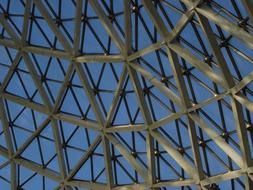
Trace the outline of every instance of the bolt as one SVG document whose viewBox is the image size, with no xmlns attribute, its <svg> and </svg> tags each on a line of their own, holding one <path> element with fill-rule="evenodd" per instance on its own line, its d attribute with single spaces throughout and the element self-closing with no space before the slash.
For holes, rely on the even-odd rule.
<svg viewBox="0 0 253 190">
<path fill-rule="evenodd" d="M 132 11 L 137 13 L 138 11 L 138 6 L 133 6 L 132 9 Z"/>
<path fill-rule="evenodd" d="M 164 76 L 161 78 L 161 82 L 166 83 L 167 82 L 167 78 L 168 77 Z"/>
</svg>

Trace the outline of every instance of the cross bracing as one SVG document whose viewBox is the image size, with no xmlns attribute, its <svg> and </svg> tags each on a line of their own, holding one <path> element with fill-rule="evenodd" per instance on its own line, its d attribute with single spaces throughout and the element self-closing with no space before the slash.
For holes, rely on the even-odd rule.
<svg viewBox="0 0 253 190">
<path fill-rule="evenodd" d="M 231 189 L 253 189 L 253 154 L 252 93 L 253 67 L 253 2 L 249 0 L 152 0 L 0 0 L 0 7 L 0 151 L 0 189 L 20 189 L 28 190 L 36 188 L 42 190 L 71 189 L 104 189 L 202 189 L 206 190 Z"/>
</svg>

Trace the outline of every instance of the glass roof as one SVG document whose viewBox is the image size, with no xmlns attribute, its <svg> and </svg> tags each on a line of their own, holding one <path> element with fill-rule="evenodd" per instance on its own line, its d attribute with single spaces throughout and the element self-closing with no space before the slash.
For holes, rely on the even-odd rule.
<svg viewBox="0 0 253 190">
<path fill-rule="evenodd" d="M 247 0 L 83 0 L 0 0 L 0 186 L 0 190 L 31 190 L 35 188 L 39 190 L 137 190 L 141 189 L 168 190 L 209 190 L 230 189 L 234 190 L 253 189 L 253 114 L 253 1 Z"/>
</svg>

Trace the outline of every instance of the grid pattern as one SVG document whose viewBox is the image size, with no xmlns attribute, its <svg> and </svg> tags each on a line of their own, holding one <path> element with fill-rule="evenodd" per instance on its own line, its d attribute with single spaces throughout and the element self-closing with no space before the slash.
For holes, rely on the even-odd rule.
<svg viewBox="0 0 253 190">
<path fill-rule="evenodd" d="M 104 189 L 190 189 L 216 190 L 221 189 L 253 189 L 253 147 L 253 126 L 252 122 L 253 96 L 253 4 L 251 0 L 112 0 L 2 0 L 0 4 L 0 107 L 0 185 L 7 189 L 29 190 L 35 187 L 42 190 L 60 189 L 73 190 L 90 189 L 95 190 Z"/>
</svg>

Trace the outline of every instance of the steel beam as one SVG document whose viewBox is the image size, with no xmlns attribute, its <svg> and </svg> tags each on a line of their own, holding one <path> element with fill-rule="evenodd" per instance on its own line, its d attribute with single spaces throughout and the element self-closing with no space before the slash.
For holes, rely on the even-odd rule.
<svg viewBox="0 0 253 190">
<path fill-rule="evenodd" d="M 242 0 L 242 2 L 245 8 L 246 9 L 250 19 L 250 20 L 253 25 L 253 2 L 249 0 Z"/>
<path fill-rule="evenodd" d="M 198 183 L 198 174 L 196 168 L 194 167 L 190 164 L 188 162 L 173 146 L 165 137 L 158 132 L 156 131 L 150 131 L 151 134 L 155 139 L 174 160 L 184 169 L 187 174 L 193 178 L 194 181 L 195 179 L 195 183 Z"/>
<path fill-rule="evenodd" d="M 41 47 L 26 44 L 32 1 L 26 0 L 24 8 L 23 23 L 21 34 L 17 33 L 8 12 L 0 15 L 0 22 L 11 39 L 1 36 L 0 44 L 8 48 L 15 48 L 18 52 L 10 67 L 8 72 L 0 87 L 0 113 L 6 141 L 7 149 L 0 146 L 0 154 L 9 160 L 3 165 L 11 163 L 11 188 L 16 190 L 17 182 L 16 165 L 21 165 L 39 174 L 54 180 L 60 184 L 55 189 L 70 189 L 74 186 L 92 189 L 113 189 L 117 190 L 126 189 L 157 189 L 167 186 L 175 186 L 200 185 L 204 190 L 206 185 L 245 176 L 245 189 L 251 190 L 252 186 L 252 163 L 245 125 L 245 121 L 243 113 L 243 106 L 249 111 L 253 112 L 253 104 L 247 96 L 241 93 L 244 90 L 248 91 L 248 85 L 253 79 L 253 71 L 240 81 L 230 73 L 218 44 L 222 39 L 213 33 L 208 21 L 210 21 L 219 26 L 248 46 L 253 49 L 253 38 L 251 34 L 215 11 L 200 0 L 179 0 L 187 6 L 184 11 L 175 8 L 173 9 L 183 15 L 170 32 L 164 23 L 167 18 L 162 19 L 159 10 L 152 1 L 142 0 L 142 4 L 131 11 L 133 3 L 129 0 L 124 0 L 124 11 L 117 14 L 123 14 L 125 22 L 124 33 L 125 42 L 113 25 L 122 30 L 116 20 L 110 20 L 107 14 L 114 14 L 113 8 L 97 0 L 88 0 L 95 13 L 112 40 L 120 51 L 120 54 L 111 55 L 103 54 L 80 54 L 79 49 L 81 38 L 81 27 L 83 7 L 83 0 L 77 0 L 74 4 L 76 8 L 76 13 L 73 20 L 75 24 L 73 43 L 68 41 L 50 14 L 44 2 L 40 0 L 34 0 L 35 4 L 42 16 L 64 48 L 64 50 L 48 49 Z M 107 115 L 103 114 L 94 94 L 88 78 L 82 67 L 83 62 L 90 64 L 94 62 L 116 64 L 124 61 L 124 67 L 115 92 L 112 104 Z M 61 120 L 88 129 L 98 131 L 100 134 L 87 150 L 72 171 L 67 174 L 57 120 Z M 205 123 L 203 118 L 196 112 L 203 107 L 217 101 L 222 101 L 226 97 L 231 97 L 231 104 L 227 107 L 233 111 L 236 124 L 236 129 L 239 139 L 239 144 L 242 156 L 237 153 L 221 136 Z M 32 134 L 15 153 L 13 146 L 7 116 L 4 104 L 6 99 L 22 106 L 48 115 L 48 117 Z M 198 151 L 197 136 L 195 130 L 194 121 L 241 169 L 210 177 L 204 176 Z M 55 102 L 51 102 L 38 75 L 34 64 L 29 56 L 31 54 L 38 54 L 67 60 L 71 62 L 66 73 Z M 26 160 L 20 156 L 27 146 L 36 138 L 49 122 L 51 122 L 60 169 L 60 173 L 52 171 L 39 164 Z M 74 70 L 76 70 L 96 117 L 97 121 L 93 121 L 76 116 L 58 112 L 59 106 Z M 196 104 L 191 102 L 182 76 L 184 72 L 178 62 L 177 55 L 207 76 L 215 83 L 221 86 L 226 91 L 217 95 L 211 88 L 212 97 Z M 157 130 L 160 126 L 180 118 L 185 115 L 188 119 L 188 127 L 196 168 L 191 165 Z M 128 74 L 133 85 L 139 108 L 144 120 L 144 124 L 138 124 L 111 126 L 112 119 L 115 112 L 126 79 Z M 170 181 L 154 182 L 155 175 L 153 141 L 154 136 L 158 142 L 179 164 L 193 179 Z M 166 48 L 176 84 L 176 89 L 180 92 L 180 97 L 156 78 L 142 66 L 135 61 L 148 53 L 156 51 L 160 54 L 165 54 L 164 47 Z M 202 27 L 214 56 L 213 64 L 218 68 L 218 72 L 181 45 L 181 41 L 188 42 L 179 35 L 186 25 L 190 23 Z M 31 101 L 13 94 L 7 93 L 5 89 L 12 77 L 22 56 L 43 101 L 43 105 Z M 145 97 L 138 74 L 142 75 L 150 83 L 180 108 L 180 110 L 153 123 L 150 112 L 150 108 L 146 102 Z M 93 152 L 95 148 L 102 140 L 103 146 L 107 184 L 90 182 L 72 179 L 74 175 L 81 167 Z M 132 52 L 132 28 L 138 29 L 138 26 L 132 26 L 131 18 L 134 13 L 142 23 L 142 5 L 157 29 L 150 35 L 157 36 L 156 31 L 164 38 L 137 52 Z M 111 163 L 110 143 L 112 143 L 116 148 L 144 180 L 144 184 L 134 184 L 119 186 L 113 180 L 113 169 Z M 112 133 L 125 131 L 132 132 L 146 132 L 147 160 L 148 169 L 147 170 Z M 229 43 L 228 48 L 251 63 L 253 62 L 250 57 Z M 250 21 L 253 22 L 253 13 L 250 1 L 242 0 Z M 174 7 L 169 2 L 161 1 L 166 6 Z M 193 17 L 195 13 L 198 17 Z M 200 51 L 201 55 L 206 56 Z"/>
<path fill-rule="evenodd" d="M 242 158 L 227 142 L 216 132 L 208 126 L 207 125 L 201 117 L 195 113 L 192 113 L 188 115 L 192 118 L 193 121 L 197 123 L 200 128 L 218 145 L 240 168 L 242 168 L 244 167 L 244 163 Z"/>
<path fill-rule="evenodd" d="M 157 79 L 149 72 L 141 66 L 138 64 L 130 62 L 128 62 L 129 65 L 144 77 L 158 89 L 166 96 L 176 104 L 181 107 L 182 107 L 181 101 L 179 97 L 171 90 L 167 87 L 161 82 Z"/>
<path fill-rule="evenodd" d="M 180 64 L 179 63 L 177 55 L 172 51 L 168 48 L 167 51 L 173 74 L 177 84 L 183 104 L 186 110 L 192 106 L 187 89 L 183 76 Z M 194 155 L 194 161 L 197 171 L 198 176 L 198 180 L 203 180 L 205 177 L 202 164 L 201 159 L 200 153 L 198 145 L 198 137 L 196 133 L 196 129 L 194 123 L 194 122 L 187 114 L 188 128 L 191 143 L 191 147 Z"/>
<path fill-rule="evenodd" d="M 0 98 L 0 115 L 1 121 L 3 128 L 5 139 L 8 150 L 8 159 L 11 160 L 12 160 L 13 155 L 15 150 L 14 151 L 14 147 L 11 134 L 10 132 L 10 128 L 5 109 L 4 102 L 3 98 Z M 10 166 L 10 173 L 11 185 L 11 189 L 16 189 L 17 187 L 17 177 L 16 166 L 15 162 L 11 161 Z"/>
<path fill-rule="evenodd" d="M 122 155 L 130 164 L 138 173 L 143 179 L 145 182 L 147 179 L 147 170 L 142 166 L 137 161 L 132 155 L 120 142 L 114 135 L 110 134 L 105 134 L 106 138 L 113 144 Z"/>
<path fill-rule="evenodd" d="M 207 19 L 201 15 L 197 14 L 201 26 L 207 38 L 214 55 L 222 71 L 224 80 L 225 80 L 226 84 L 229 88 L 233 88 L 235 85 L 235 83 L 229 69 L 223 56 L 218 46 L 215 36 Z M 243 111 L 242 107 L 232 95 L 231 100 L 232 109 L 235 120 L 237 132 L 238 137 L 240 141 L 240 149 L 241 149 L 244 161 L 244 167 L 247 168 L 251 163 L 251 157 L 249 153 L 250 151 L 250 146 L 248 140 L 249 139 L 244 137 L 247 136 L 247 133 L 245 125 Z"/>
<path fill-rule="evenodd" d="M 124 53 L 125 49 L 124 44 L 122 40 L 118 34 L 114 27 L 110 21 L 108 17 L 101 6 L 97 0 L 89 0 L 89 2 L 92 7 L 99 18 L 101 22 L 101 23 L 104 27 L 107 32 L 121 52 L 122 53 Z"/>
<path fill-rule="evenodd" d="M 73 53 L 72 52 L 72 48 L 70 44 L 66 39 L 62 33 L 60 31 L 56 24 L 43 4 L 44 3 L 40 0 L 34 0 L 34 2 L 36 5 L 42 16 L 44 17 L 48 24 L 51 29 L 55 35 L 66 51 Z"/>
<path fill-rule="evenodd" d="M 196 8 L 196 10 L 197 12 L 204 16 L 218 25 L 225 30 L 229 32 L 234 36 L 236 37 L 252 49 L 253 49 L 253 37 L 242 28 L 241 28 L 237 25 L 234 23 L 230 22 L 222 16 L 218 14 L 220 13 L 215 12 L 206 6 L 202 6 L 198 8 Z"/>
</svg>

